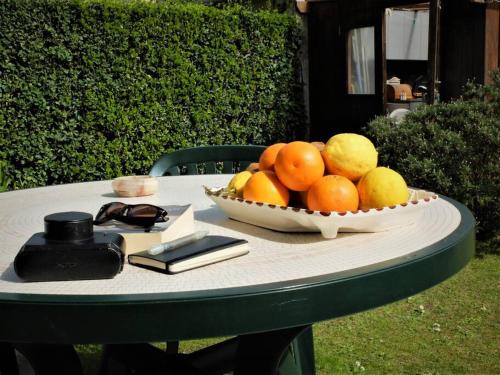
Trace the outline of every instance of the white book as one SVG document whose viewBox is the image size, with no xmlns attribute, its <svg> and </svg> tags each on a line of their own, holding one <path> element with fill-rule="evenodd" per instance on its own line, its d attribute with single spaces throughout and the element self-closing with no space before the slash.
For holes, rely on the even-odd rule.
<svg viewBox="0 0 500 375">
<path fill-rule="evenodd" d="M 123 252 L 127 255 L 147 250 L 153 246 L 162 243 L 171 241 L 190 234 L 195 231 L 194 224 L 194 215 L 192 205 L 186 205 L 182 206 L 176 205 L 170 205 L 168 206 L 159 206 L 167 211 L 169 220 L 165 222 L 156 223 L 149 231 L 136 227 L 124 224 L 117 221 L 113 221 L 106 225 L 93 226 L 96 231 L 105 231 L 119 233 L 125 238 Z"/>
</svg>

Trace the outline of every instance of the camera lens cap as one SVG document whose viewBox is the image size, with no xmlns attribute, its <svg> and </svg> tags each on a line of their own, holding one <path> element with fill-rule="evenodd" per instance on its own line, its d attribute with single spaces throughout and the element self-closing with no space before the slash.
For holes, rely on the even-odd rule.
<svg viewBox="0 0 500 375">
<path fill-rule="evenodd" d="M 48 240 L 67 241 L 74 241 L 87 240 L 93 237 L 93 217 L 91 214 L 82 212 L 64 212 L 56 213 L 45 216 L 44 220 L 45 224 L 45 236 Z"/>
</svg>

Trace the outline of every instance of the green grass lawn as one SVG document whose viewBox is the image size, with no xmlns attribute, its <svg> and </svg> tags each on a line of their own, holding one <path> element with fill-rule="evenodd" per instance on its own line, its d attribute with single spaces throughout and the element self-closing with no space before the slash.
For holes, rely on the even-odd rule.
<svg viewBox="0 0 500 375">
<path fill-rule="evenodd" d="M 500 260 L 498 256 L 490 255 L 483 258 L 473 259 L 466 268 L 450 279 L 431 289 L 404 300 L 359 314 L 319 323 L 314 326 L 316 365 L 318 375 L 362 373 L 369 374 L 500 374 L 499 306 Z M 99 346 L 78 346 L 87 374 L 95 374 L 99 351 Z M 188 352 L 212 343 L 217 340 L 200 340 L 181 343 L 181 351 Z"/>
</svg>

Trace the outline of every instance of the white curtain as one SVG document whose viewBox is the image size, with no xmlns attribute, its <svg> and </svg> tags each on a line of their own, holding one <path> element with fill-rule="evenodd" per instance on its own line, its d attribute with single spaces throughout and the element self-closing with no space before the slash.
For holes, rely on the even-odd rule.
<svg viewBox="0 0 500 375">
<path fill-rule="evenodd" d="M 350 62 L 350 73 L 348 90 L 349 94 L 375 94 L 375 52 L 374 27 L 365 27 L 351 30 L 349 33 L 348 43 L 350 44 L 348 62 Z"/>
</svg>

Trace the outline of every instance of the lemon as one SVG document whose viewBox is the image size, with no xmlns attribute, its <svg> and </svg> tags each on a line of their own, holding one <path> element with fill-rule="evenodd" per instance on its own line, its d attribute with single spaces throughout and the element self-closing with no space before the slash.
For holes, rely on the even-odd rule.
<svg viewBox="0 0 500 375">
<path fill-rule="evenodd" d="M 409 193 L 407 185 L 403 177 L 397 172 L 389 168 L 383 167 L 378 167 L 371 170 L 360 179 L 357 185 L 360 201 L 360 209 L 379 208 L 404 203 L 408 201 L 409 197 Z"/>
<path fill-rule="evenodd" d="M 357 181 L 366 173 L 377 166 L 378 154 L 372 142 L 367 138 L 361 135 L 352 133 L 342 133 L 334 136 L 329 139 L 321 153 L 323 157 L 327 171 L 331 174 L 336 175 L 341 175 L 353 181 Z"/>
<path fill-rule="evenodd" d="M 243 191 L 244 187 L 248 180 L 252 175 L 252 172 L 248 171 L 242 171 L 233 176 L 233 177 L 230 181 L 227 187 L 227 190 L 230 195 L 234 195 L 239 197 L 243 197 Z"/>
</svg>

